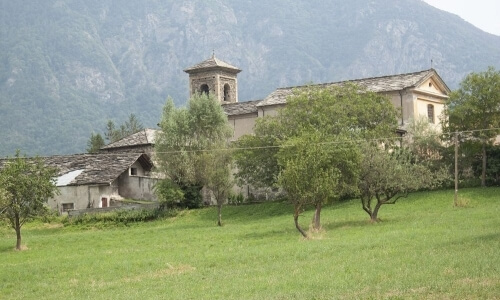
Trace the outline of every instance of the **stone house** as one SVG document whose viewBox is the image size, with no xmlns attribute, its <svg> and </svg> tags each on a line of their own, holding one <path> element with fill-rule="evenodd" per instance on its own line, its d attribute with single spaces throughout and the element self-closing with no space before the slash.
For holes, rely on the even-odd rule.
<svg viewBox="0 0 500 300">
<path fill-rule="evenodd" d="M 102 208 L 114 206 L 118 200 L 125 198 L 155 201 L 156 197 L 152 190 L 157 179 L 149 177 L 153 164 L 148 154 L 134 153 L 105 153 L 101 154 L 83 154 L 42 157 L 46 165 L 57 168 L 58 174 L 56 181 L 60 194 L 47 201 L 50 207 L 57 210 L 61 213 L 68 210 L 76 210 L 90 208 Z"/>
</svg>

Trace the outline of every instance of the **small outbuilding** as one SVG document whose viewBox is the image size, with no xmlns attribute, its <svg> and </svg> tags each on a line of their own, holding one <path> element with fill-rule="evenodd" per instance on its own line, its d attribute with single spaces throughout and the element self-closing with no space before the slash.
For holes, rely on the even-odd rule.
<svg viewBox="0 0 500 300">
<path fill-rule="evenodd" d="M 154 185 L 157 179 L 150 177 L 153 164 L 149 156 L 143 153 L 102 153 L 98 154 L 83 154 L 42 157 L 47 166 L 58 168 L 58 176 L 55 180 L 61 194 L 47 201 L 50 207 L 57 210 L 61 213 L 70 210 L 75 210 L 91 208 L 103 208 L 113 206 L 113 202 L 125 198 L 140 200 L 157 201 L 156 197 L 153 191 Z"/>
</svg>

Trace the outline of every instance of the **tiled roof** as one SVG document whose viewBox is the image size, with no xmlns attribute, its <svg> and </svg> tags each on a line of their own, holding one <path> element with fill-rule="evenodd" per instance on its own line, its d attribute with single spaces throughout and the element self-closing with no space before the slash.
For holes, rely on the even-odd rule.
<svg viewBox="0 0 500 300">
<path fill-rule="evenodd" d="M 242 71 L 236 67 L 229 64 L 221 60 L 216 58 L 214 54 L 212 57 L 202 62 L 195 65 L 184 70 L 184 72 L 188 73 L 195 72 L 199 70 L 202 70 L 214 68 L 219 68 L 230 69 L 228 70 L 238 73 Z"/>
<path fill-rule="evenodd" d="M 321 86 L 325 87 L 332 86 L 341 86 L 347 83 L 354 83 L 365 88 L 369 91 L 378 92 L 382 92 L 399 91 L 408 88 L 416 87 L 424 81 L 433 76 L 436 76 L 445 89 L 449 91 L 448 87 L 444 83 L 434 69 L 430 69 L 422 71 L 411 73 L 378 77 L 360 79 L 314 85 L 313 86 Z M 286 103 L 286 98 L 292 94 L 293 89 L 299 89 L 305 86 L 293 87 L 279 88 L 266 97 L 262 102 L 257 105 L 258 106 L 278 105 Z"/>
<path fill-rule="evenodd" d="M 58 170 L 57 177 L 57 181 L 60 186 L 65 185 L 79 185 L 102 184 L 109 184 L 116 179 L 133 164 L 138 161 L 146 171 L 150 171 L 153 165 L 148 155 L 137 153 L 119 153 L 115 154 L 87 154 L 61 155 L 46 157 L 41 157 L 45 164 Z M 7 158 L 5 159 L 0 159 L 0 169 L 11 159 Z"/>
<path fill-rule="evenodd" d="M 226 114 L 229 116 L 248 114 L 255 113 L 257 112 L 257 104 L 258 104 L 263 101 L 261 100 L 257 100 L 253 101 L 239 102 L 234 103 L 222 104 L 222 106 Z"/>
<path fill-rule="evenodd" d="M 145 129 L 133 134 L 125 137 L 113 143 L 107 145 L 101 148 L 104 150 L 120 148 L 137 146 L 154 144 L 156 133 L 159 131 L 155 129 Z"/>
<path fill-rule="evenodd" d="M 83 154 L 69 155 L 42 157 L 46 165 L 57 168 L 58 170 L 58 176 L 63 176 L 70 173 L 74 174 L 77 173 L 77 176 L 64 184 L 69 185 L 109 184 L 115 180 L 133 164 L 138 160 L 146 171 L 150 171 L 153 165 L 148 155 L 135 153 L 119 153 L 117 154 Z"/>
</svg>

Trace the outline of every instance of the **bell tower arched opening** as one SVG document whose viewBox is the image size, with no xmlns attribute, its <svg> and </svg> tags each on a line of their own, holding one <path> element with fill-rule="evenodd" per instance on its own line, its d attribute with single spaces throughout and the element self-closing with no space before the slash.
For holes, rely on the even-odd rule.
<svg viewBox="0 0 500 300">
<path fill-rule="evenodd" d="M 223 99 L 224 102 L 231 102 L 230 91 L 231 90 L 230 85 L 226 83 L 224 86 Z"/>
<path fill-rule="evenodd" d="M 204 94 L 209 95 L 209 86 L 206 84 L 202 84 L 200 87 L 199 92 L 200 94 Z"/>
</svg>

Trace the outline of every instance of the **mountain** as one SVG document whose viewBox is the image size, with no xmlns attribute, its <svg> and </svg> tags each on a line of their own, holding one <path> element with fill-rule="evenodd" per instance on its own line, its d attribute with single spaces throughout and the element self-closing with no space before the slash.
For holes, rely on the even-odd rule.
<svg viewBox="0 0 500 300">
<path fill-rule="evenodd" d="M 184 69 L 210 57 L 214 50 L 217 57 L 244 70 L 239 75 L 239 101 L 263 98 L 276 88 L 313 82 L 326 82 L 417 71 L 434 67 L 453 90 L 470 71 L 483 71 L 490 65 L 500 69 L 500 37 L 483 32 L 456 16 L 434 8 L 419 0 L 330 0 L 320 1 L 298 0 L 187 0 L 183 1 L 165 0 L 123 1 L 115 0 L 0 0 L 0 156 L 13 155 L 17 148 L 28 154 L 59 154 L 83 152 L 91 132 L 102 132 L 108 119 L 121 123 L 133 112 L 148 128 L 158 123 L 166 97 L 171 96 L 179 106 L 184 104 L 188 96 L 188 77 Z"/>
</svg>

